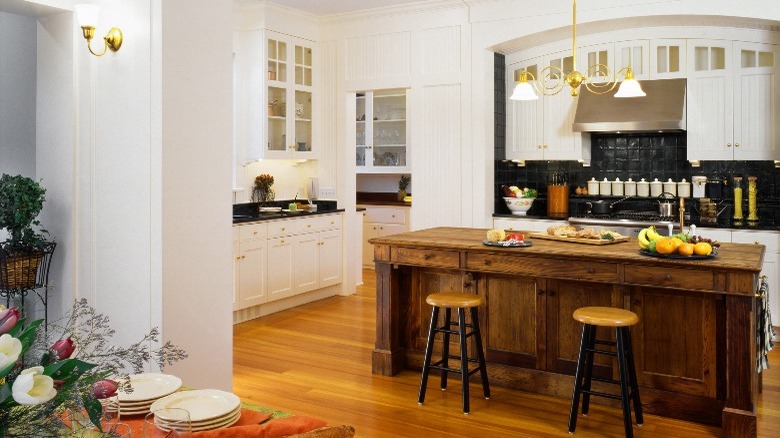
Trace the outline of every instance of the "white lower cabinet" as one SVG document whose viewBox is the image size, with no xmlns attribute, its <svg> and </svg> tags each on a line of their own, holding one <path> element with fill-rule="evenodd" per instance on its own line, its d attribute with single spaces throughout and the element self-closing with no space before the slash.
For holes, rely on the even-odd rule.
<svg viewBox="0 0 780 438">
<path fill-rule="evenodd" d="M 410 230 L 409 221 L 409 211 L 410 207 L 402 206 L 360 205 L 358 206 L 366 209 L 363 213 L 363 255 L 362 260 L 364 268 L 374 269 L 374 258 L 373 245 L 368 242 L 371 238 L 386 236 L 405 232 Z"/>
<path fill-rule="evenodd" d="M 342 218 L 340 214 L 332 214 L 234 226 L 234 311 L 278 300 L 340 283 L 342 279 L 342 234 L 341 230 Z"/>
<path fill-rule="evenodd" d="M 732 241 L 736 243 L 749 243 L 762 244 L 766 246 L 762 271 L 762 275 L 768 276 L 769 302 L 774 326 L 780 326 L 780 284 L 780 232 L 764 231 L 732 230 Z"/>
<path fill-rule="evenodd" d="M 233 306 L 235 310 L 260 304 L 266 301 L 267 296 L 266 279 L 267 266 L 266 262 L 267 254 L 267 231 L 266 224 L 251 224 L 234 229 L 234 295 Z"/>
</svg>

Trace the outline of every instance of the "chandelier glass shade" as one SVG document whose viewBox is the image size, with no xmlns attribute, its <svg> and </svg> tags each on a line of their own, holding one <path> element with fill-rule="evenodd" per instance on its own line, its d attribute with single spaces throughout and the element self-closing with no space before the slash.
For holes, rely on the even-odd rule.
<svg viewBox="0 0 780 438">
<path fill-rule="evenodd" d="M 622 67 L 614 76 L 611 70 L 607 65 L 600 63 L 589 65 L 583 74 L 576 70 L 576 0 L 573 0 L 572 51 L 572 71 L 566 73 L 560 67 L 553 65 L 547 66 L 539 72 L 538 78 L 526 69 L 514 71 L 515 88 L 510 98 L 512 100 L 535 100 L 539 97 L 535 92 L 547 96 L 556 95 L 568 84 L 571 88 L 570 93 L 574 98 L 579 95 L 581 85 L 588 91 L 595 94 L 606 94 L 612 91 L 618 85 L 614 77 L 623 74 L 625 79 L 621 82 L 615 97 L 639 97 L 646 96 L 639 83 L 634 77 L 633 71 L 630 66 Z"/>
</svg>

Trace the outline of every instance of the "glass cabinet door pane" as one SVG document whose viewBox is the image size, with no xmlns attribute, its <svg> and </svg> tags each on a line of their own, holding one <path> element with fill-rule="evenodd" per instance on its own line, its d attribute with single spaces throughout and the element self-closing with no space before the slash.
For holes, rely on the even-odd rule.
<svg viewBox="0 0 780 438">
<path fill-rule="evenodd" d="M 284 88 L 272 87 L 268 87 L 267 128 L 267 150 L 278 151 L 286 150 L 287 146 L 286 137 L 286 111 L 287 107 L 286 96 L 286 91 Z"/>
</svg>

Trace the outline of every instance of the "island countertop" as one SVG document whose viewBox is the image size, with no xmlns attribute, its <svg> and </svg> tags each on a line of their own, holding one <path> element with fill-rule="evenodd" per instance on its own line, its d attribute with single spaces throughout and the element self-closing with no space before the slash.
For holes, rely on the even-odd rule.
<svg viewBox="0 0 780 438">
<path fill-rule="evenodd" d="M 581 329 L 571 315 L 576 308 L 586 306 L 624 307 L 637 313 L 641 322 L 631 328 L 643 407 L 651 413 L 721 426 L 725 436 L 755 436 L 756 402 L 759 380 L 755 372 L 756 350 L 756 293 L 764 251 L 764 245 L 721 243 L 717 256 L 706 260 L 664 259 L 640 255 L 637 240 L 598 246 L 530 238 L 534 245 L 520 248 L 483 246 L 486 229 L 441 227 L 370 239 L 374 247 L 377 277 L 377 338 L 373 358 L 373 372 L 392 376 L 404 367 L 416 369 L 421 365 L 431 310 L 424 300 L 428 294 L 444 290 L 480 294 L 486 303 L 478 310 L 491 383 L 523 390 L 570 397 Z M 595 366 L 603 377 L 614 377 L 617 370 L 609 360 Z"/>
</svg>

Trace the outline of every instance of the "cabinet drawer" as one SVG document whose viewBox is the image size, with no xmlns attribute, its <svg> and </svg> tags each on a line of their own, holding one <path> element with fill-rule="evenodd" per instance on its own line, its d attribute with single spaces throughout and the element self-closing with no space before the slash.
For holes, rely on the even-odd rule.
<svg viewBox="0 0 780 438">
<path fill-rule="evenodd" d="M 440 267 L 459 268 L 459 251 L 445 251 L 423 250 L 403 248 L 392 248 L 391 257 L 391 261 L 395 263 L 425 266 Z"/>
<path fill-rule="evenodd" d="M 292 219 L 288 220 L 274 221 L 268 223 L 268 237 L 275 237 L 289 235 L 293 235 L 299 233 L 303 225 L 303 221 L 300 219 Z"/>
<path fill-rule="evenodd" d="M 466 269 L 483 270 L 498 272 L 506 272 L 531 275 L 543 277 L 562 278 L 586 281 L 618 282 L 617 264 L 595 262 L 578 262 L 570 261 L 564 262 L 556 260 L 539 258 L 517 257 L 485 253 L 468 253 L 466 261 Z"/>
<path fill-rule="evenodd" d="M 339 214 L 335 214 L 331 215 L 317 216 L 316 218 L 312 218 L 317 222 L 316 228 L 319 230 L 327 230 L 342 229 L 342 216 Z"/>
<path fill-rule="evenodd" d="M 394 223 L 402 224 L 406 223 L 406 207 L 366 207 L 365 216 L 365 222 Z"/>
<path fill-rule="evenodd" d="M 714 279 L 713 272 L 709 270 L 702 270 L 666 267 L 653 267 L 626 265 L 624 273 L 625 282 L 631 284 L 635 284 L 662 287 L 667 287 L 694 290 L 714 290 Z"/>
<path fill-rule="evenodd" d="M 265 239 L 267 235 L 267 223 L 256 223 L 258 224 L 245 225 L 239 226 L 239 234 L 240 240 Z"/>
</svg>

